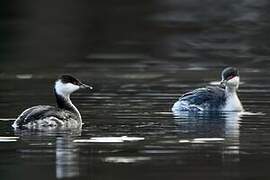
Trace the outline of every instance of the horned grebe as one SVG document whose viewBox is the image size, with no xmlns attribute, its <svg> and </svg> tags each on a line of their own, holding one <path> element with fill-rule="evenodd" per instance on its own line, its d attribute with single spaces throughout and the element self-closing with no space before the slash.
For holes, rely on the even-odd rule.
<svg viewBox="0 0 270 180">
<path fill-rule="evenodd" d="M 229 111 L 243 111 L 242 105 L 237 95 L 237 91 L 240 83 L 239 72 L 236 68 L 229 67 L 222 70 L 222 78 L 221 85 L 217 86 L 208 86 L 204 88 L 199 88 L 185 94 L 173 105 L 172 110 L 173 112 L 186 111 Z"/>
<path fill-rule="evenodd" d="M 49 129 L 58 127 L 65 128 L 80 128 L 82 125 L 82 121 L 80 113 L 76 107 L 72 103 L 70 99 L 70 94 L 80 89 L 84 89 L 86 88 L 93 89 L 92 87 L 82 83 L 77 79 L 69 75 L 62 75 L 55 83 L 54 88 L 54 92 L 56 99 L 57 103 L 57 107 L 52 106 L 42 105 L 35 106 L 25 110 L 15 121 L 12 126 L 16 129 L 28 128 L 35 129 L 42 129 L 49 128 Z"/>
</svg>

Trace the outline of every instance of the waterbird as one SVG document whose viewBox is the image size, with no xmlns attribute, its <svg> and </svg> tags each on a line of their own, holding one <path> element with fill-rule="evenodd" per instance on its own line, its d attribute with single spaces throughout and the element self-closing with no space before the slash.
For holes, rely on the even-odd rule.
<svg viewBox="0 0 270 180">
<path fill-rule="evenodd" d="M 192 91 L 186 93 L 180 97 L 178 101 L 174 103 L 172 107 L 172 111 L 178 113 L 182 111 L 196 112 L 215 111 L 229 111 L 240 112 L 244 110 L 241 102 L 238 97 L 237 92 L 239 85 L 240 81 L 239 70 L 234 67 L 228 67 L 223 70 L 221 74 L 222 78 L 220 85 L 216 86 L 208 86 L 201 88 L 196 89 Z"/>
<path fill-rule="evenodd" d="M 59 128 L 57 127 L 64 128 L 81 128 L 82 124 L 82 120 L 81 115 L 77 108 L 73 104 L 69 96 L 74 92 L 80 89 L 94 89 L 91 86 L 84 84 L 80 81 L 74 77 L 70 75 L 63 75 L 55 81 L 54 88 L 54 93 L 56 98 L 57 106 L 41 105 L 34 106 L 23 111 L 14 122 L 12 126 L 15 129 L 46 129 Z"/>
</svg>

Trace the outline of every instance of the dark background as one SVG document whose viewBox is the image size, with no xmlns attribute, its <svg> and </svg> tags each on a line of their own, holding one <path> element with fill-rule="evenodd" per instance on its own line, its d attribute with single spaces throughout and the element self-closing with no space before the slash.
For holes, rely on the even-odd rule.
<svg viewBox="0 0 270 180">
<path fill-rule="evenodd" d="M 218 179 L 269 180 L 270 144 L 269 90 L 270 40 L 270 1 L 265 0 L 107 0 L 12 0 L 0 2 L 0 160 L 0 180 L 25 179 L 100 179 L 104 180 L 149 179 L 187 179 L 214 180 Z M 11 126 L 15 118 L 26 108 L 40 104 L 56 104 L 51 88 L 57 76 L 66 73 L 72 74 L 87 84 L 94 86 L 94 92 L 79 91 L 70 97 L 81 113 L 84 125 L 79 135 L 39 132 L 17 133 Z M 228 116 L 174 117 L 170 108 L 181 94 L 220 80 L 220 73 L 225 66 L 235 66 L 240 69 L 241 83 L 238 94 L 246 112 L 235 117 Z M 93 137 L 120 137 L 118 136 L 145 137 L 145 141 L 117 143 L 74 143 L 73 139 L 89 139 Z M 224 141 L 197 143 L 192 141 L 196 138 L 223 138 Z M 19 136 L 16 142 L 2 142 L 1 136 Z M 179 140 L 188 140 L 190 143 L 179 143 Z"/>
<path fill-rule="evenodd" d="M 111 61 L 124 60 L 125 62 L 145 60 L 157 60 L 192 61 L 199 62 L 210 61 L 224 65 L 229 64 L 235 64 L 243 66 L 255 66 L 268 65 L 269 47 L 269 1 L 263 0 L 241 0 L 237 1 L 229 0 L 202 0 L 170 0 L 166 1 L 158 0 L 138 1 L 130 0 L 126 1 L 120 0 L 113 0 L 107 1 L 101 0 L 81 1 L 67 0 L 48 1 L 36 0 L 30 0 L 22 1 L 16 0 L 14 1 L 0 1 L 0 54 L 1 72 L 12 71 L 32 71 L 37 68 L 41 71 L 51 69 L 55 71 L 70 62 L 95 61 Z"/>
</svg>

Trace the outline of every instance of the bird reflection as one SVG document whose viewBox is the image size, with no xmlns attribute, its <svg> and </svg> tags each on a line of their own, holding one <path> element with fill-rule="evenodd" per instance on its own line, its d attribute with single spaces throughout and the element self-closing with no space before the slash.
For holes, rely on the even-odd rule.
<svg viewBox="0 0 270 180">
<path fill-rule="evenodd" d="M 45 177 L 55 177 L 58 179 L 76 177 L 79 175 L 79 148 L 72 142 L 75 138 L 81 135 L 81 129 L 65 131 L 58 130 L 46 131 L 30 130 L 16 130 L 15 135 L 19 137 L 20 141 L 24 143 L 22 147 L 18 149 L 23 165 L 29 166 L 28 162 L 39 162 L 34 166 L 29 167 L 36 173 L 30 174 L 25 174 L 25 176 L 30 176 L 37 175 L 41 177 L 41 179 L 49 179 Z M 45 164 L 47 167 L 48 163 L 51 167 L 55 167 L 53 171 L 46 170 L 42 172 L 38 172 L 38 170 L 43 169 Z"/>
<path fill-rule="evenodd" d="M 78 165 L 79 159 L 79 150 L 74 143 L 73 145 L 73 139 L 69 137 L 58 137 L 56 140 L 56 175 L 57 179 L 75 177 L 79 175 L 79 163 Z"/>
<path fill-rule="evenodd" d="M 208 143 L 214 144 L 216 139 L 218 139 L 217 143 L 223 143 L 222 148 L 222 159 L 224 162 L 231 161 L 239 161 L 239 152 L 240 142 L 239 138 L 240 136 L 239 123 L 244 113 L 240 112 L 210 112 L 204 113 L 182 112 L 174 113 L 174 117 L 176 125 L 183 131 L 186 136 L 194 138 L 188 142 L 194 143 L 198 143 L 193 139 L 202 139 L 205 141 L 200 142 L 203 148 L 203 146 Z M 224 141 L 220 141 L 221 138 Z M 200 145 L 197 146 L 200 147 Z"/>
</svg>

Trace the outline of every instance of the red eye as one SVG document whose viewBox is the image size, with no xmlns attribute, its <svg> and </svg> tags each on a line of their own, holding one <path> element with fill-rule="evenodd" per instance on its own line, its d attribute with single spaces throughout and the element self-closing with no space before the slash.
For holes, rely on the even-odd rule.
<svg viewBox="0 0 270 180">
<path fill-rule="evenodd" d="M 229 80 L 235 77 L 234 75 L 231 75 L 226 79 Z"/>
</svg>

